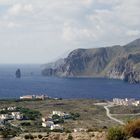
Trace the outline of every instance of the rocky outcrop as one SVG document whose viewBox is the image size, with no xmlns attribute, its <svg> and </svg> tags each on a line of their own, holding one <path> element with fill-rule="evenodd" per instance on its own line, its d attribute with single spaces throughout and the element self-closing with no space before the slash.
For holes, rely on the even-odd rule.
<svg viewBox="0 0 140 140">
<path fill-rule="evenodd" d="M 15 74 L 16 78 L 21 78 L 21 70 L 19 69 L 17 69 Z"/>
<path fill-rule="evenodd" d="M 130 54 L 124 57 L 120 57 L 116 59 L 108 72 L 107 77 L 115 79 L 121 79 L 130 83 L 139 83 L 140 81 L 140 75 L 139 66 L 138 66 L 140 62 L 140 53 L 135 53 L 137 54 Z"/>
<path fill-rule="evenodd" d="M 46 67 L 41 73 L 45 76 L 49 76 L 70 77 L 106 77 L 116 79 L 121 79 L 128 82 L 133 83 L 139 83 L 140 81 L 140 39 L 138 39 L 124 46 L 116 46 L 103 48 L 85 49 L 78 49 L 73 51 L 69 54 L 67 58 L 63 59 L 63 63 L 61 63 L 58 65 L 54 67 Z"/>
</svg>

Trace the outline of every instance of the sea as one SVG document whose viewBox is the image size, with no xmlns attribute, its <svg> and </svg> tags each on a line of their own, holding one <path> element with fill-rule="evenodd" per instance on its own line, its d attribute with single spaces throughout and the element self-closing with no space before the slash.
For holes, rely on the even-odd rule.
<svg viewBox="0 0 140 140">
<path fill-rule="evenodd" d="M 49 96 L 53 98 L 77 99 L 90 99 L 88 98 L 97 99 L 103 99 L 110 100 L 113 98 L 131 98 L 140 99 L 140 84 L 130 84 L 120 80 L 113 80 L 102 78 L 67 78 L 49 77 L 45 77 L 41 75 L 42 66 L 40 65 L 10 65 L 6 64 L 8 65 L 0 65 L 0 99 L 19 99 L 20 96 L 27 95 L 39 95 L 44 94 Z M 22 75 L 20 79 L 15 78 L 15 73 L 18 68 L 20 68 L 21 72 Z"/>
</svg>

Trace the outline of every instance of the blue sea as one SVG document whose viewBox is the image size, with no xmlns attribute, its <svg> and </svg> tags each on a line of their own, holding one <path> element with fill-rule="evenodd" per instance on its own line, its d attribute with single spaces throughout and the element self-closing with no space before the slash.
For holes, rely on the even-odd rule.
<svg viewBox="0 0 140 140">
<path fill-rule="evenodd" d="M 69 99 L 78 98 L 86 98 L 107 99 L 111 99 L 116 97 L 123 98 L 127 97 L 128 98 L 133 98 L 140 99 L 140 84 L 132 84 L 126 83 L 120 80 L 112 80 L 100 78 L 63 78 L 49 77 L 45 77 L 41 76 L 41 71 L 42 67 L 39 65 L 0 65 L 0 99 L 14 98 L 18 98 L 23 95 L 34 94 L 46 94 L 51 97 L 58 98 L 65 98 Z M 21 79 L 16 79 L 15 76 L 15 72 L 19 67 L 21 70 L 22 75 Z"/>
</svg>

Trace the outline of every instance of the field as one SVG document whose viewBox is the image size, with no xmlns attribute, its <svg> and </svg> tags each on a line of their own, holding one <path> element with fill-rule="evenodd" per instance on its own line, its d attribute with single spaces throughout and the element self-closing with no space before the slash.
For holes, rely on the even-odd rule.
<svg viewBox="0 0 140 140">
<path fill-rule="evenodd" d="M 126 123 L 131 120 L 140 118 L 140 107 L 138 106 L 139 107 L 133 106 L 115 106 L 110 108 L 110 112 L 111 114 L 115 114 L 116 115 L 112 115 L 116 118 L 122 120 Z"/>
<path fill-rule="evenodd" d="M 65 129 L 70 131 L 74 129 L 75 128 L 83 128 L 91 130 L 99 130 L 113 126 L 115 123 L 106 116 L 106 114 L 105 109 L 101 106 L 97 106 L 94 104 L 101 101 L 84 99 L 74 100 L 68 100 L 62 99 L 64 100 L 59 100 L 47 99 L 49 100 L 39 101 L 22 101 L 16 100 L 18 101 L 12 100 L 10 100 L 0 101 L 1 107 L 0 106 L 1 109 L 5 107 L 13 106 L 20 107 L 28 108 L 32 110 L 39 111 L 42 115 L 42 117 L 44 117 L 51 113 L 53 112 L 51 111 L 60 111 L 68 113 L 72 112 L 73 113 L 79 113 L 80 115 L 80 117 L 76 120 L 67 120 L 61 125 L 63 125 Z M 23 127 L 23 130 L 26 132 L 41 132 L 46 131 L 45 129 L 41 127 L 41 118 L 33 122 L 31 122 L 31 126 L 27 126 Z M 20 122 L 12 122 L 17 124 Z"/>
</svg>

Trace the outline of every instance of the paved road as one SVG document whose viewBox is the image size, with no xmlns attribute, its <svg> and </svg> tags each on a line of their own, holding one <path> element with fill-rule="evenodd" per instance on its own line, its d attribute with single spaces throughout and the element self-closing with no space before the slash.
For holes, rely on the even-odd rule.
<svg viewBox="0 0 140 140">
<path fill-rule="evenodd" d="M 122 125 L 126 124 L 124 122 L 113 117 L 112 116 L 110 113 L 109 107 L 112 107 L 108 105 L 106 106 L 104 106 L 104 107 L 106 111 L 106 115 L 112 120 Z"/>
</svg>

